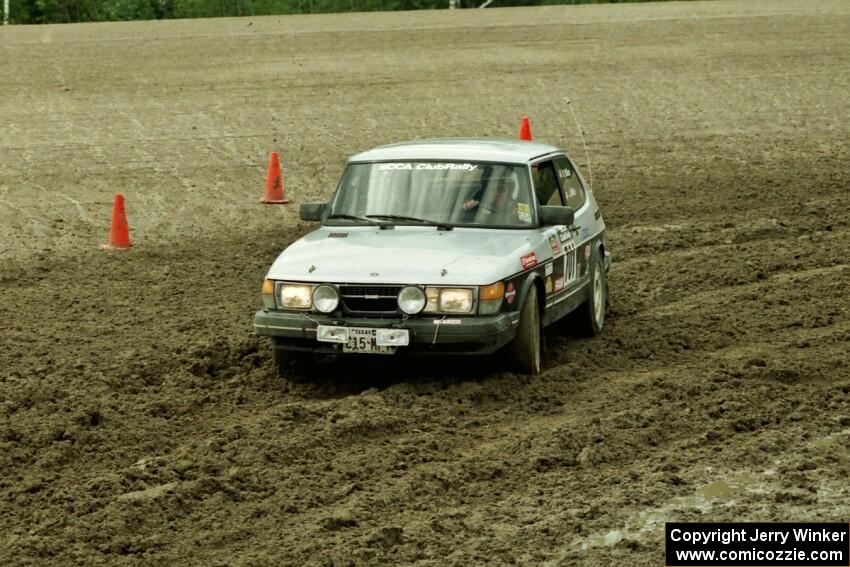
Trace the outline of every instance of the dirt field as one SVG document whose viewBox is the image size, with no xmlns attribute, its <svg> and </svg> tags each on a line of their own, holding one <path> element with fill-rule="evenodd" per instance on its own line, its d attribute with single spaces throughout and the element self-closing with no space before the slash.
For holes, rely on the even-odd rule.
<svg viewBox="0 0 850 567">
<path fill-rule="evenodd" d="M 847 521 L 850 516 L 850 231 L 850 66 L 850 3 L 838 0 L 660 4 L 21 27 L 0 30 L 0 564 L 182 564 L 661 565 L 664 520 Z M 547 333 L 548 369 L 535 380 L 508 373 L 491 361 L 440 359 L 411 367 L 385 360 L 328 365 L 306 384 L 289 385 L 273 377 L 268 343 L 251 336 L 264 271 L 282 248 L 311 229 L 295 208 L 258 206 L 268 150 L 281 151 L 288 193 L 299 203 L 328 197 L 348 153 L 411 137 L 515 136 L 520 115 L 529 114 L 536 138 L 567 148 L 582 164 L 586 160 L 563 97 L 571 98 L 587 135 L 596 193 L 610 229 L 612 312 L 602 336 L 586 341 L 560 328 Z M 124 191 L 135 246 L 130 252 L 102 253 L 115 190 Z"/>
</svg>

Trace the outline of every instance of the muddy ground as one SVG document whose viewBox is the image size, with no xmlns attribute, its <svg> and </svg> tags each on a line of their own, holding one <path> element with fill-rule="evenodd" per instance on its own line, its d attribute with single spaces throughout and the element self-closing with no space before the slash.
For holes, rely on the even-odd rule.
<svg viewBox="0 0 850 567">
<path fill-rule="evenodd" d="M 182 564 L 661 565 L 664 520 L 848 520 L 850 514 L 849 226 L 850 6 L 845 2 L 741 1 L 105 24 L 7 28 L 0 34 L 0 564 Z M 495 361 L 435 359 L 422 364 L 364 359 L 324 366 L 305 384 L 289 384 L 274 377 L 267 343 L 251 335 L 261 278 L 279 250 L 311 229 L 288 207 L 258 206 L 268 150 L 281 151 L 288 193 L 298 203 L 328 197 L 347 154 L 399 139 L 452 136 L 515 136 L 520 115 L 529 114 L 536 138 L 567 148 L 587 170 L 582 146 L 563 97 L 570 97 L 586 134 L 596 193 L 607 221 L 613 258 L 611 316 L 601 337 L 581 340 L 562 327 L 548 331 L 546 372 L 534 380 L 508 372 Z M 135 246 L 130 252 L 104 253 L 113 192 L 124 191 Z"/>
</svg>

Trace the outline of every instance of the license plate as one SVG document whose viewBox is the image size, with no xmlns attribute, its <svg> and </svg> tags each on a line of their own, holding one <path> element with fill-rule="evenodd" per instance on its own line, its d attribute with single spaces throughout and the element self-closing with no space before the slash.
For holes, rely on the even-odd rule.
<svg viewBox="0 0 850 567">
<path fill-rule="evenodd" d="M 376 343 L 376 329 L 366 328 L 349 328 L 349 338 L 348 342 L 343 344 L 343 352 L 349 353 L 394 354 L 397 347 L 391 346 L 378 346 Z"/>
</svg>

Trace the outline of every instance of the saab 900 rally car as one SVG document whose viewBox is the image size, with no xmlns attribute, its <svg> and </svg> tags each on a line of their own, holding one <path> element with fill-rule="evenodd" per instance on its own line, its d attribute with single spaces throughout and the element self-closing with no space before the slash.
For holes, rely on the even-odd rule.
<svg viewBox="0 0 850 567">
<path fill-rule="evenodd" d="M 605 226 L 594 196 L 567 155 L 554 147 L 536 142 L 507 140 L 433 140 L 383 146 L 351 157 L 330 202 L 301 205 L 301 219 L 322 222 L 322 226 L 286 248 L 272 265 L 262 286 L 264 308 L 254 316 L 255 333 L 272 337 L 276 363 L 281 374 L 297 353 L 490 354 L 504 347 L 518 370 L 532 375 L 541 372 L 541 329 L 576 310 L 575 321 L 590 336 L 603 328 L 608 296 L 606 274 L 611 264 L 605 241 Z"/>
</svg>

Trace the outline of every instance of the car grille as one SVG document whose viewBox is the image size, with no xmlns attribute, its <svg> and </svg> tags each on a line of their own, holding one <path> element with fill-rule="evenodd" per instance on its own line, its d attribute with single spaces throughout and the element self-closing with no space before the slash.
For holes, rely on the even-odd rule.
<svg viewBox="0 0 850 567">
<path fill-rule="evenodd" d="M 348 312 L 363 314 L 395 314 L 399 312 L 397 297 L 403 286 L 372 286 L 350 285 L 339 285 L 343 305 Z"/>
</svg>

